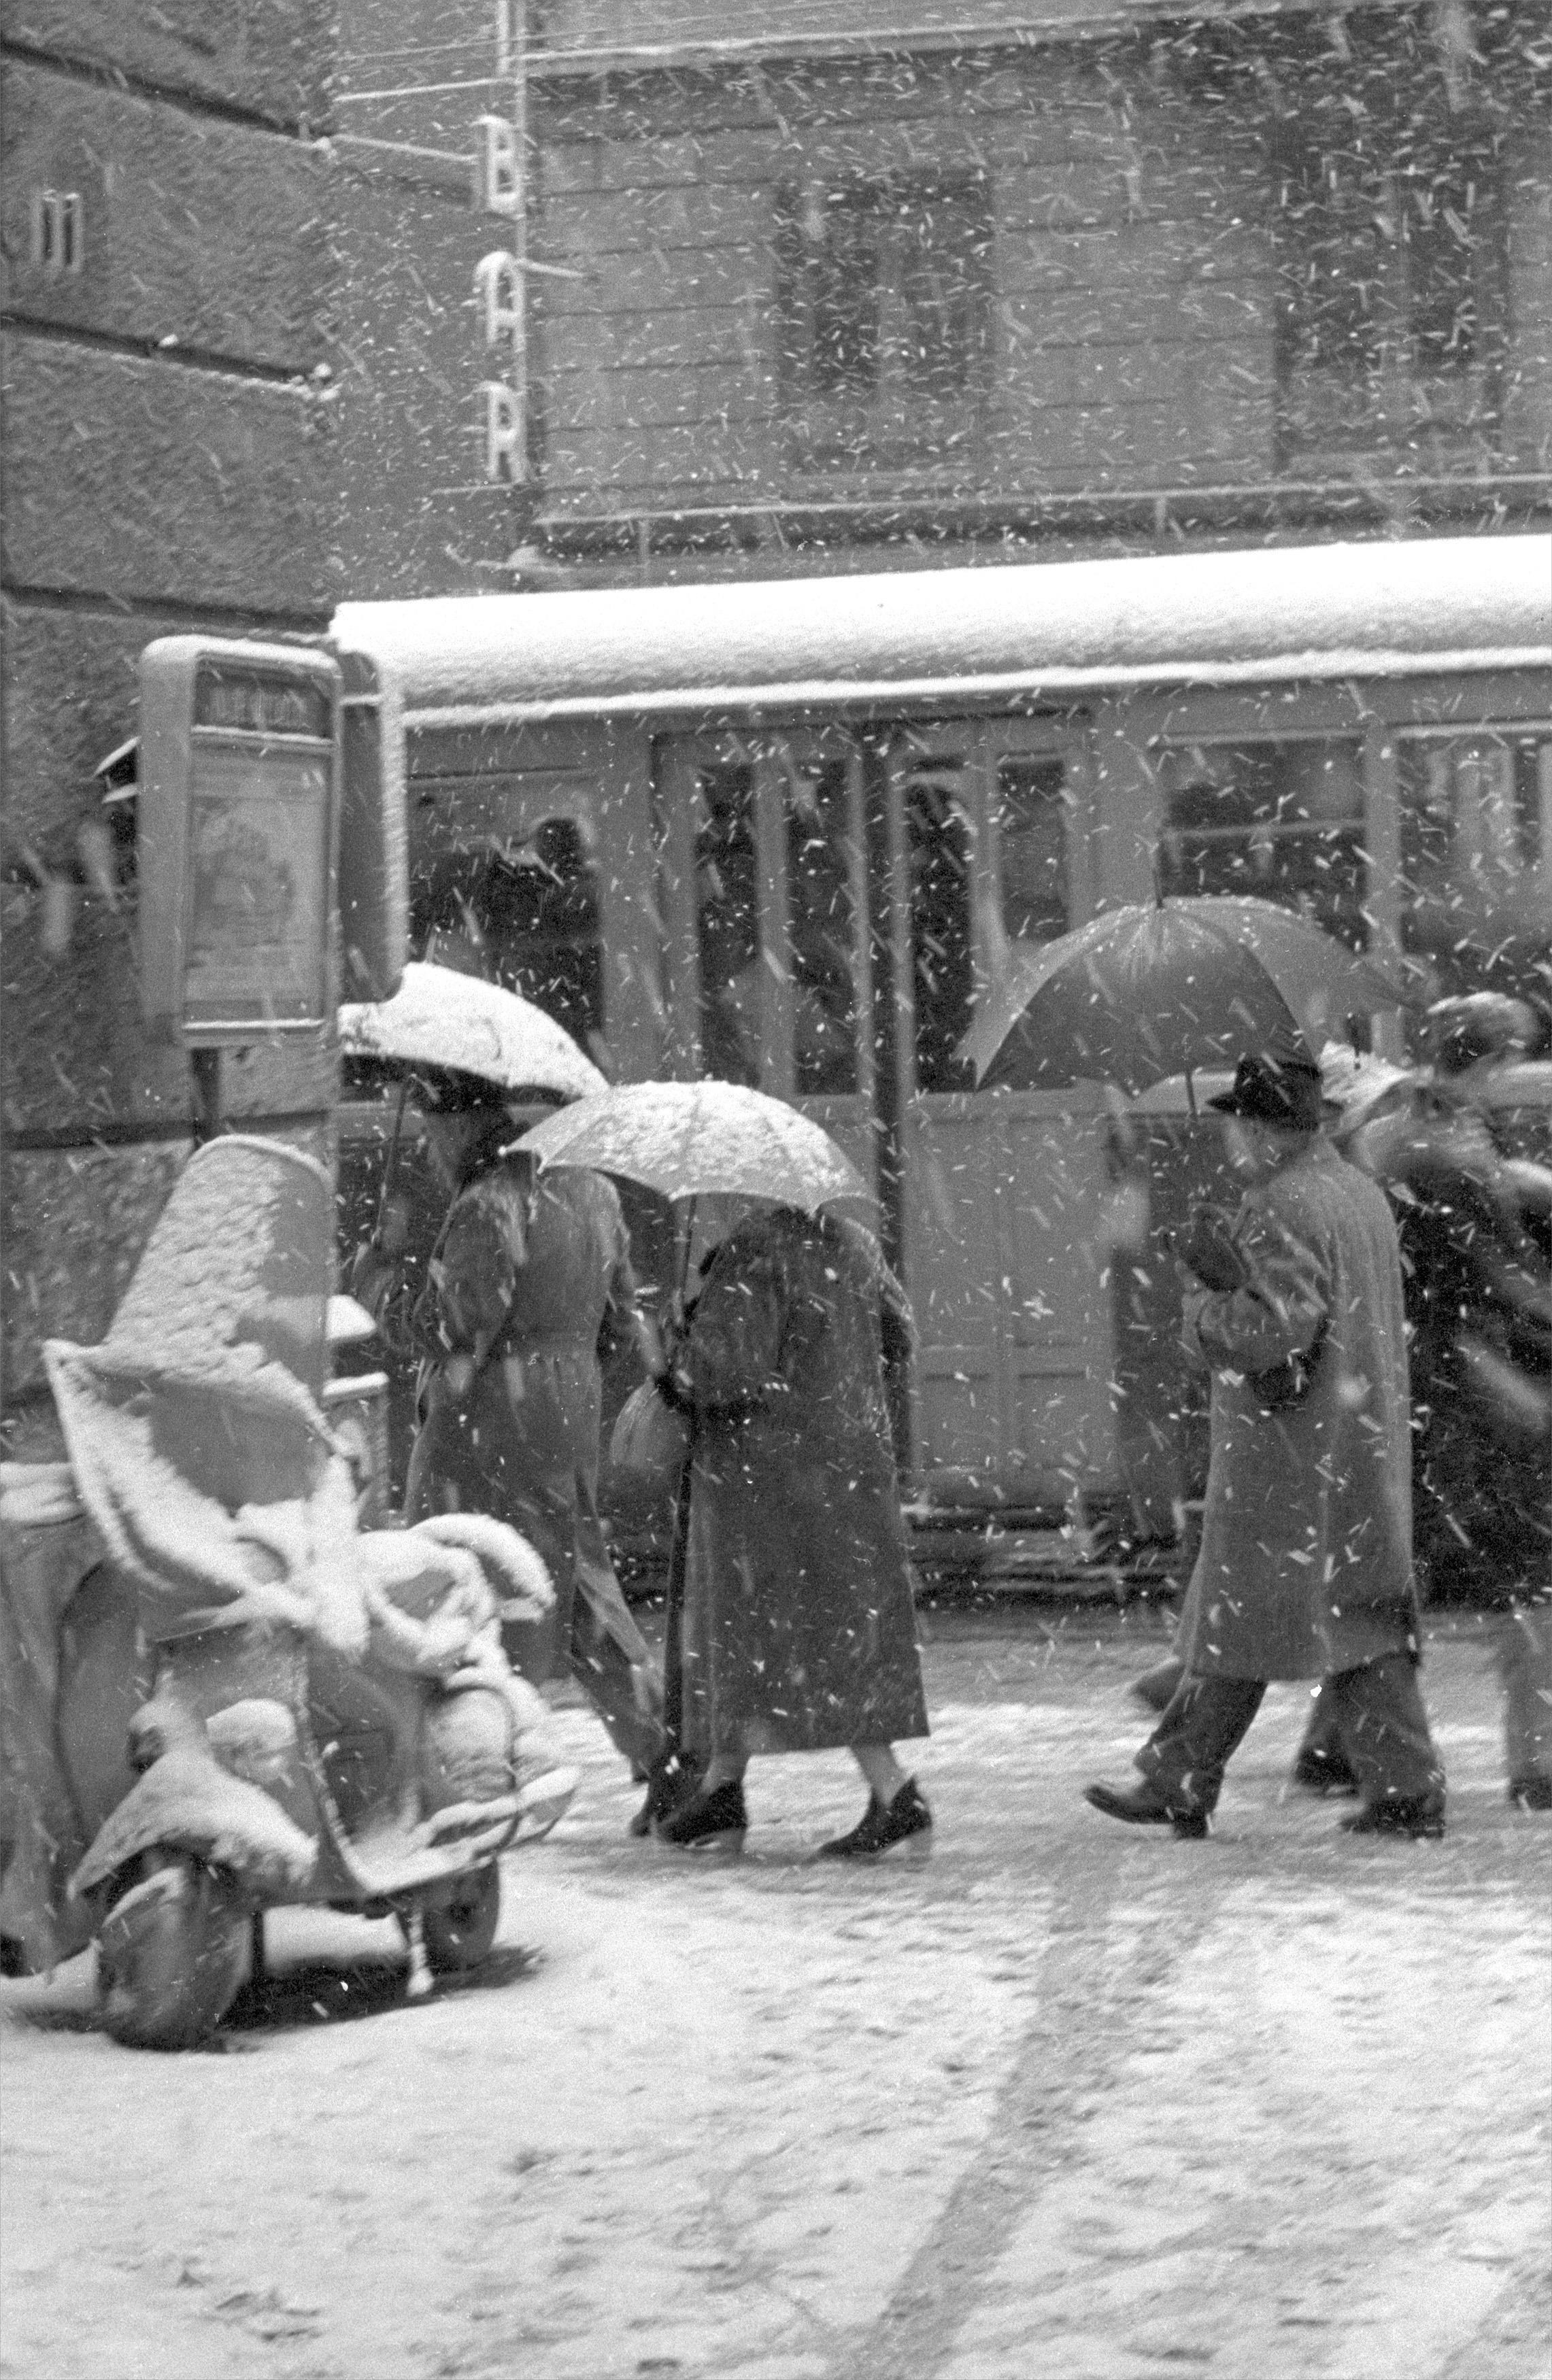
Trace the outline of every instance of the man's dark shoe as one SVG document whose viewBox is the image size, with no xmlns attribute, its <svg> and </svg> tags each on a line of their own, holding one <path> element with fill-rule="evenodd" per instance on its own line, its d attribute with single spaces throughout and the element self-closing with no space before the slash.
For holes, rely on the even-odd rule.
<svg viewBox="0 0 1552 2380">
<path fill-rule="evenodd" d="M 648 1790 L 642 1804 L 629 1821 L 628 1835 L 638 1840 L 647 1838 L 697 1790 L 701 1767 L 698 1760 L 672 1752 L 656 1764 L 648 1779 Z"/>
<path fill-rule="evenodd" d="M 846 1835 L 823 1843 L 817 1854 L 818 1858 L 846 1860 L 876 1857 L 903 1843 L 914 1840 L 916 1850 L 926 1852 L 933 1821 L 929 1808 L 913 1779 L 908 1780 L 887 1805 L 870 1793 L 868 1807 L 859 1824 Z"/>
<path fill-rule="evenodd" d="M 1355 1794 L 1359 1789 L 1355 1773 L 1344 1756 L 1339 1753 L 1329 1753 L 1305 1746 L 1297 1755 L 1291 1775 L 1292 1783 L 1301 1790 L 1321 1796 Z"/>
<path fill-rule="evenodd" d="M 735 1780 L 721 1784 L 709 1793 L 698 1791 L 656 1828 L 657 1840 L 679 1849 L 740 1851 L 748 1824 L 742 1784 Z"/>
<path fill-rule="evenodd" d="M 1098 1783 L 1086 1787 L 1084 1797 L 1091 1806 L 1128 1825 L 1171 1825 L 1177 1839 L 1204 1840 L 1210 1829 L 1206 1813 L 1173 1808 L 1146 1785 L 1123 1789 Z"/>
<path fill-rule="evenodd" d="M 1340 1830 L 1351 1835 L 1384 1835 L 1416 1840 L 1440 1840 L 1445 1832 L 1445 1813 L 1443 1804 L 1418 1799 L 1395 1799 L 1367 1805 L 1340 1823 Z"/>
<path fill-rule="evenodd" d="M 1508 1797 L 1511 1804 L 1530 1812 L 1546 1812 L 1552 1809 L 1552 1776 L 1534 1772 L 1510 1780 Z"/>
</svg>

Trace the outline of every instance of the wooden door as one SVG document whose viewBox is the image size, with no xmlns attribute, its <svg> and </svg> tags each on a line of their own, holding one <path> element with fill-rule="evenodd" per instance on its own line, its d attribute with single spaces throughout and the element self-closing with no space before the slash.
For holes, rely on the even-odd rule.
<svg viewBox="0 0 1552 2380">
<path fill-rule="evenodd" d="M 913 1416 L 916 1475 L 927 1496 L 941 1502 L 1045 1508 L 1070 1503 L 1081 1489 L 1111 1481 L 1109 1305 L 1101 1290 L 1105 1197 L 1102 1098 L 977 1093 L 958 1054 L 976 994 L 996 980 L 1013 940 L 1047 940 L 1089 913 L 1086 737 L 1075 722 L 999 719 L 899 728 L 890 745 L 890 813 L 898 965 L 905 1264 L 920 1331 Z"/>
</svg>

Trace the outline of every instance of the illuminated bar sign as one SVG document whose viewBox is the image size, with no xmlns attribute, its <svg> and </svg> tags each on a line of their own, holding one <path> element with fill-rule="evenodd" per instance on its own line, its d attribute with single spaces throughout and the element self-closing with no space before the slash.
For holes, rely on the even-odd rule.
<svg viewBox="0 0 1552 2380">
<path fill-rule="evenodd" d="M 139 944 L 142 1003 L 152 1034 L 192 1049 L 238 1045 L 317 1033 L 331 1021 L 333 994 L 333 922 L 337 809 L 339 671 L 330 655 L 309 650 L 179 636 L 154 641 L 140 654 L 141 767 L 139 809 Z"/>
</svg>

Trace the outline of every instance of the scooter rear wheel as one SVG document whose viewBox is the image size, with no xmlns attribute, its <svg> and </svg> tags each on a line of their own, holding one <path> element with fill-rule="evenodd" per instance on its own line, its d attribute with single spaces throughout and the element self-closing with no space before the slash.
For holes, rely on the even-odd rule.
<svg viewBox="0 0 1552 2380">
<path fill-rule="evenodd" d="M 182 1854 L 150 1852 L 110 1908 L 98 1931 L 98 1998 L 103 2024 L 114 2039 L 127 2046 L 174 2050 L 194 2046 L 210 2034 L 235 1997 L 240 1982 L 249 1934 L 249 1917 L 233 1887 L 202 1864 Z"/>
<path fill-rule="evenodd" d="M 423 1938 L 428 1963 L 434 1973 L 446 1974 L 467 1972 L 483 1961 L 492 1947 L 500 1918 L 501 1884 L 499 1867 L 493 1860 L 462 1876 L 428 1888 L 422 1901 Z"/>
</svg>

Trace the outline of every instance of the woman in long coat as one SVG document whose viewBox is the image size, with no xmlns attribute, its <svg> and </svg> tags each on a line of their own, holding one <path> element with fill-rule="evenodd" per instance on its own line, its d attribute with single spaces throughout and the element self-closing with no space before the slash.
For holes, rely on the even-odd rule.
<svg viewBox="0 0 1552 2380">
<path fill-rule="evenodd" d="M 597 1503 L 602 1355 L 638 1329 L 628 1237 L 617 1193 L 605 1177 L 584 1169 L 561 1169 L 536 1179 L 527 1160 L 499 1154 L 515 1129 L 498 1090 L 446 1068 L 421 1080 L 422 1111 L 433 1160 L 453 1198 L 440 1239 L 430 1291 L 416 1303 L 412 1331 L 423 1357 L 406 1497 L 407 1519 L 445 1512 L 482 1512 L 510 1523 L 534 1544 L 554 1579 L 556 1604 L 544 1623 L 508 1628 L 505 1643 L 514 1666 L 535 1684 L 569 1669 L 638 1777 L 652 1773 L 661 1755 L 661 1686 L 650 1651 L 624 1602 L 603 1536 Z M 391 1260 L 367 1250 L 358 1264 L 355 1291 L 382 1318 L 398 1277 Z"/>
<path fill-rule="evenodd" d="M 755 1210 L 714 1251 L 661 1388 L 691 1418 L 692 1448 L 675 1551 L 668 1672 L 669 1723 L 686 1765 L 703 1769 L 700 1791 L 660 1827 L 663 1839 L 682 1846 L 741 1841 L 746 1823 L 742 1780 L 750 1755 L 848 1747 L 871 1789 L 867 1810 L 856 1829 L 822 1849 L 830 1856 L 873 1856 L 930 1828 L 928 1806 L 893 1757 L 892 1742 L 928 1732 L 884 1380 L 881 1329 L 909 1330 L 906 1302 L 870 1233 L 844 1220 L 777 1208 Z"/>
</svg>

